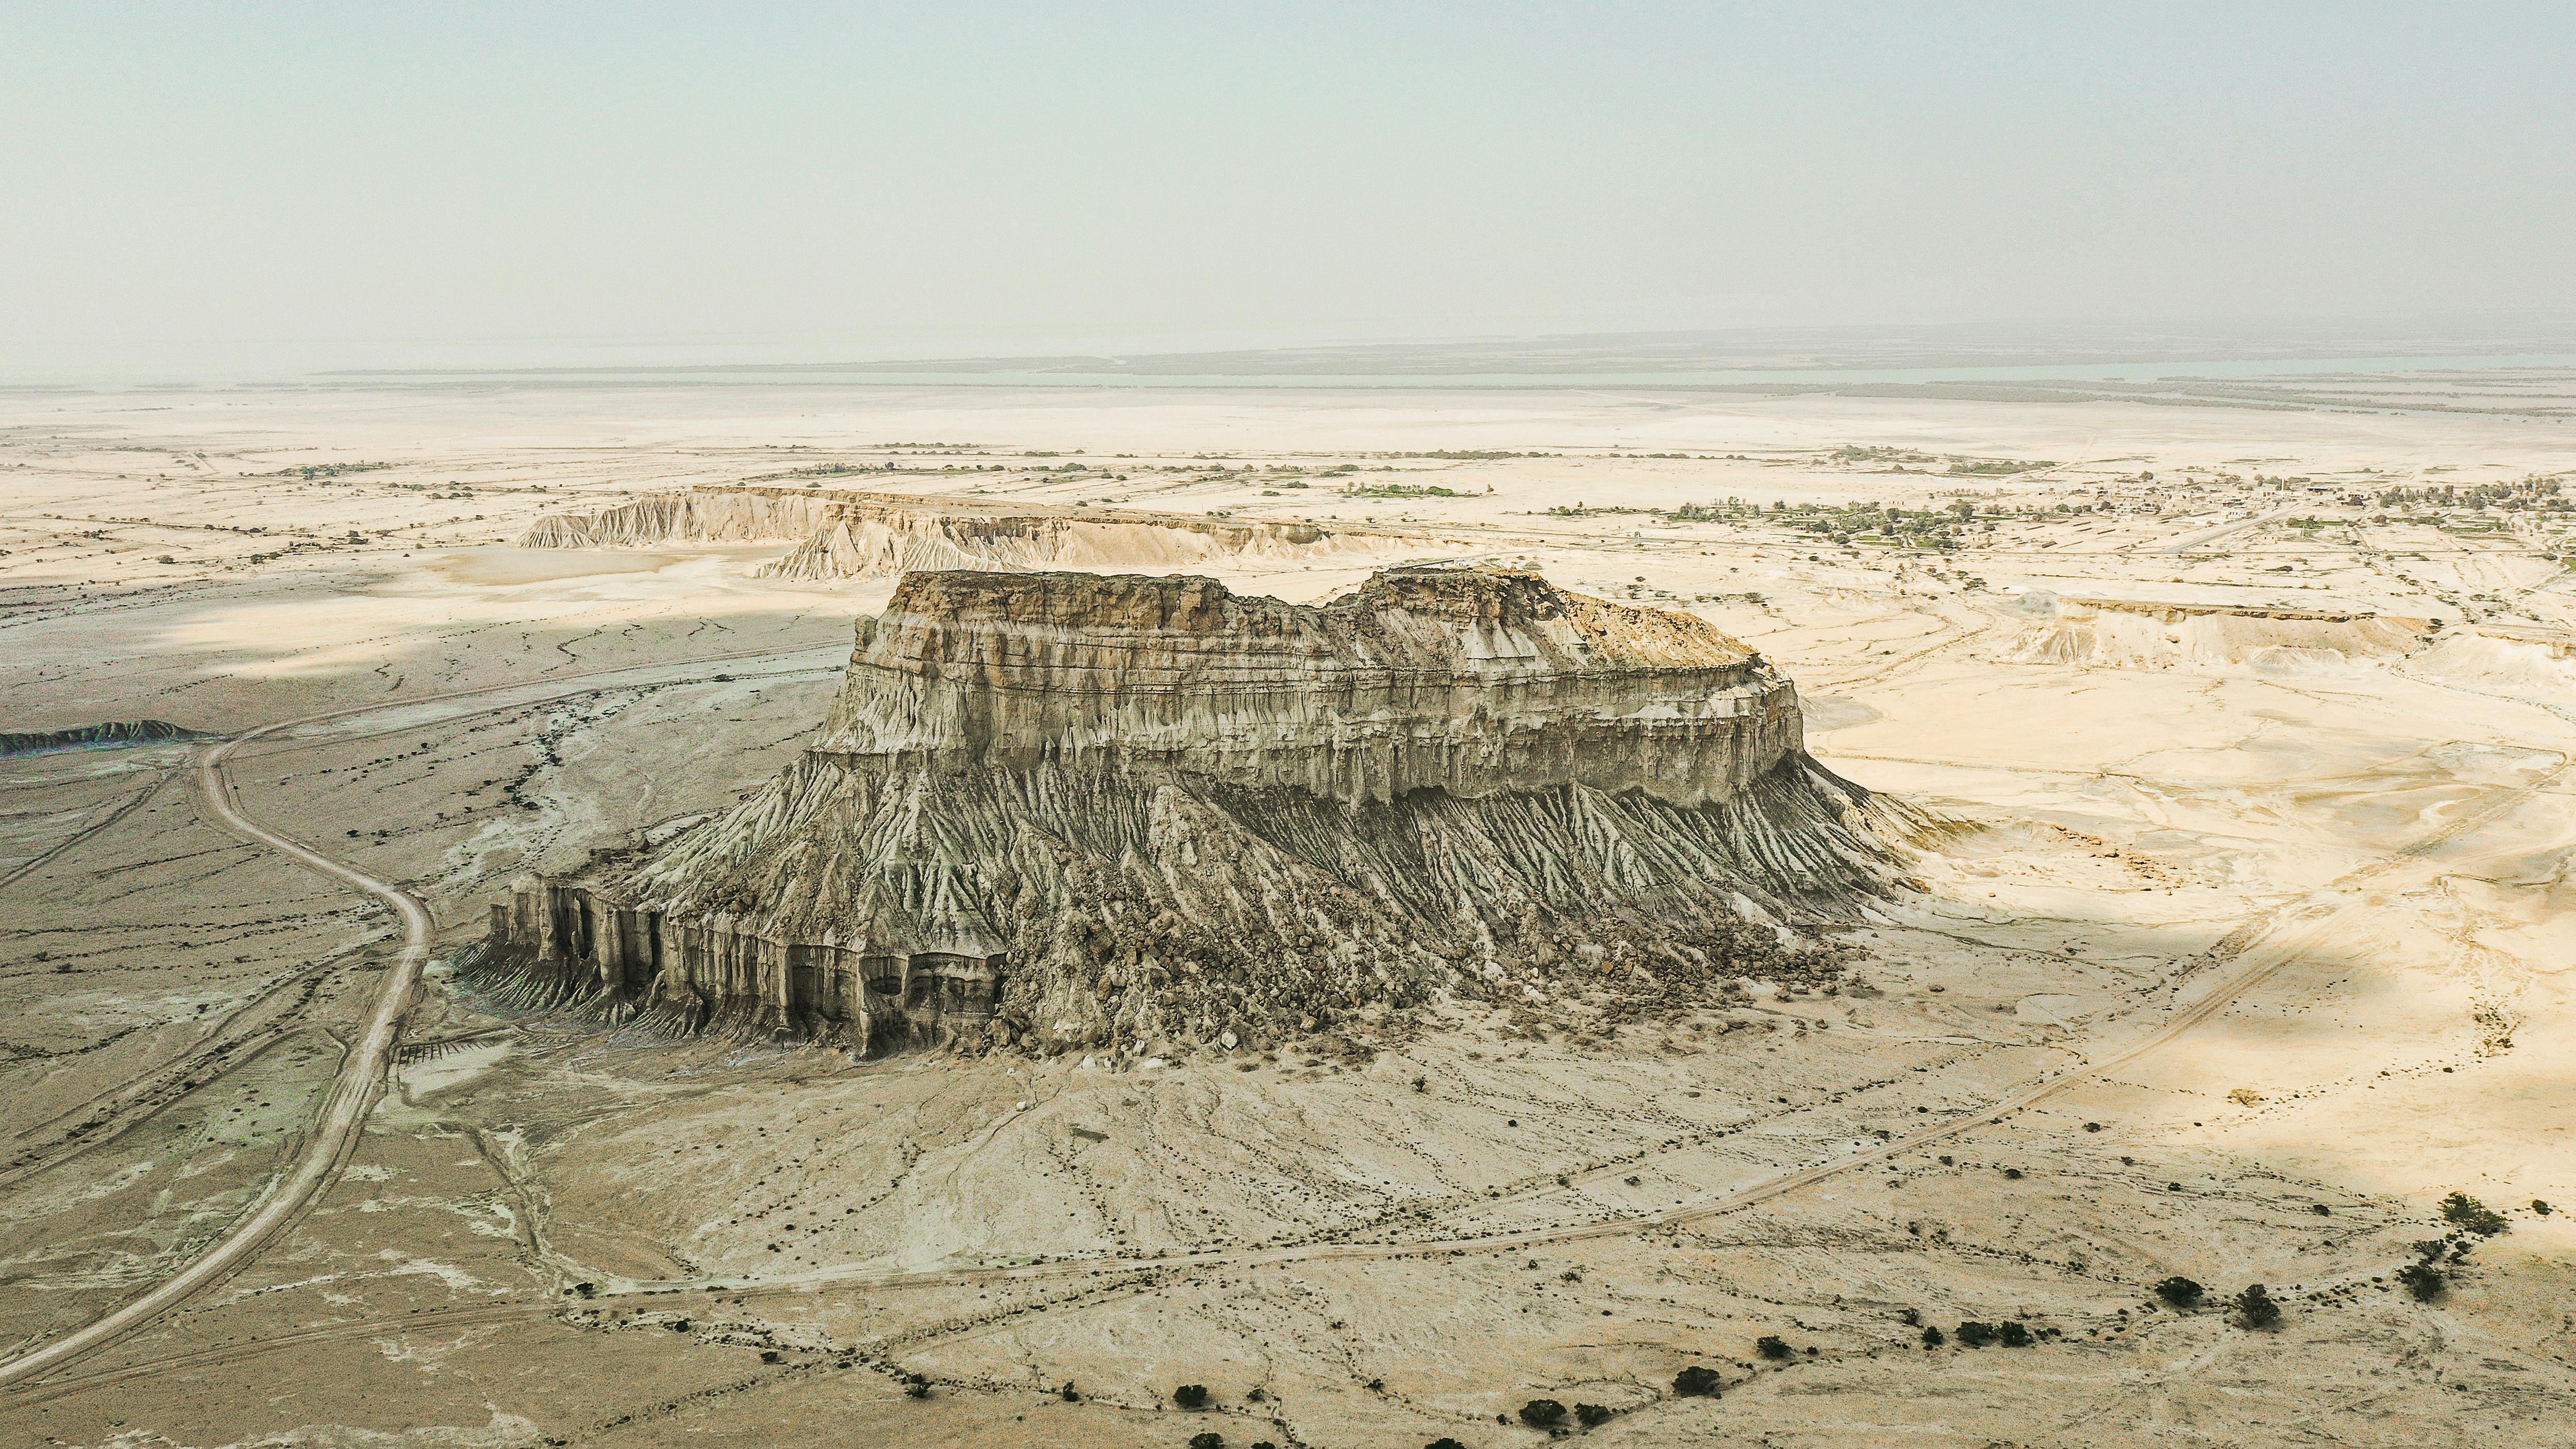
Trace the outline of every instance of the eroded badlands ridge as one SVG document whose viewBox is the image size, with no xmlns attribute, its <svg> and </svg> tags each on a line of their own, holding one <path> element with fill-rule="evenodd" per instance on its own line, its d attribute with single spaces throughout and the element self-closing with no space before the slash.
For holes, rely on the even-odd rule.
<svg viewBox="0 0 2576 1449">
<path fill-rule="evenodd" d="M 1384 530 L 1330 530 L 1306 523 L 1220 520 L 1186 515 L 997 504 L 881 493 L 743 486 L 698 488 L 653 494 L 596 513 L 557 515 L 538 520 L 518 541 L 521 547 L 633 547 L 669 542 L 794 542 L 793 551 L 757 571 L 763 577 L 813 580 L 890 577 L 910 571 L 1174 568 L 1233 560 L 1344 563 L 1449 550 L 1431 537 Z"/>
<path fill-rule="evenodd" d="M 574 881 L 526 880 L 495 914 L 493 961 L 545 990 L 648 1011 L 690 1029 L 719 1021 L 833 1039 L 863 1051 L 920 1040 L 1157 1052 L 1261 1042 L 1332 1023 L 1379 1024 L 1443 986 L 1496 998 L 1688 1003 L 1730 975 L 1832 973 L 1830 951 L 1785 951 L 1768 921 L 1842 917 L 1889 882 L 1896 840 L 1920 823 L 1806 758 L 1794 686 L 1760 657 L 1699 619 L 1563 593 L 1530 573 L 1415 567 L 1381 572 L 1346 600 L 1314 607 L 1236 596 L 1210 578 L 980 573 L 911 574 L 861 637 L 841 692 L 806 755 L 758 796 L 646 857 L 606 861 Z"/>
<path fill-rule="evenodd" d="M 2247 664 L 2277 668 L 2343 664 L 2402 657 L 2417 649 L 2441 626 L 2435 621 L 2378 614 L 2364 610 L 2305 610 L 2280 607 L 2065 597 L 2050 601 L 2046 615 L 2024 626 L 2006 645 L 2002 656 L 2012 662 L 2146 668 Z"/>
</svg>

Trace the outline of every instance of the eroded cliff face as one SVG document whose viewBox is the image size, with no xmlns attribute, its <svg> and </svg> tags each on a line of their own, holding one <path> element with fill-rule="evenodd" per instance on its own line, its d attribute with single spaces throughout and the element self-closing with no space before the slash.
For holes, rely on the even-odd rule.
<svg viewBox="0 0 2576 1449">
<path fill-rule="evenodd" d="M 2278 670 L 2397 658 L 2420 648 L 2437 626 L 2425 620 L 2354 611 L 2317 610 L 2085 598 L 2054 599 L 2048 616 L 2026 625 L 2005 643 L 2001 657 L 2019 663 L 2084 664 L 2146 669 L 2243 664 Z"/>
<path fill-rule="evenodd" d="M 158 719 L 138 719 L 106 722 L 45 732 L 21 733 L 0 733 L 0 756 L 41 753 L 72 749 L 116 748 L 204 738 L 201 732 Z"/>
<path fill-rule="evenodd" d="M 534 548 L 641 547 L 672 541 L 719 542 L 775 542 L 806 538 L 822 526 L 832 495 L 810 490 L 747 488 L 702 488 L 653 494 L 595 513 L 553 515 L 539 519 L 517 540 L 517 546 Z"/>
<path fill-rule="evenodd" d="M 1292 786 L 1333 800 L 1386 802 L 1428 787 L 1464 797 L 1575 784 L 1610 793 L 1634 787 L 1684 806 L 1730 796 L 1800 746 L 1795 687 L 1742 646 L 1695 617 L 1620 606 L 1558 591 L 1534 575 L 1443 569 L 1381 572 L 1345 602 L 1315 608 L 1235 595 L 1204 577 L 932 575 L 910 579 L 862 639 L 845 686 L 811 748 L 854 761 L 914 762 L 930 768 L 1027 770 L 1046 765 L 1166 771 L 1238 787 Z"/>
<path fill-rule="evenodd" d="M 839 1041 L 862 1051 L 940 1041 L 1147 1054 L 1261 1043 L 1354 1017 L 1381 1023 L 1443 988 L 1508 999 L 1577 991 L 1688 1005 L 1726 976 L 1830 974 L 1830 952 L 1787 950 L 1771 923 L 1840 918 L 1891 883 L 1900 841 L 1924 822 L 1828 774 L 1802 754 L 1795 689 L 1761 658 L 1700 620 L 1565 594 L 1535 576 L 1480 569 L 1401 569 L 1321 607 L 1238 597 L 1208 578 L 975 573 L 913 574 L 861 639 L 840 695 L 806 755 L 755 798 L 652 853 L 563 882 L 527 881 L 494 921 L 500 956 L 528 979 L 693 1028 L 722 1020 Z"/>
<path fill-rule="evenodd" d="M 542 518 L 517 541 L 521 547 L 637 547 L 673 542 L 793 542 L 790 553 L 757 571 L 764 577 L 809 580 L 891 577 L 914 571 L 1180 568 L 1240 560 L 1343 563 L 1448 550 L 1436 540 L 1399 531 L 1326 529 L 1303 523 L 1247 522 L 1113 510 L 1071 510 L 877 493 L 747 487 L 705 487 L 650 495 L 607 510 Z"/>
</svg>

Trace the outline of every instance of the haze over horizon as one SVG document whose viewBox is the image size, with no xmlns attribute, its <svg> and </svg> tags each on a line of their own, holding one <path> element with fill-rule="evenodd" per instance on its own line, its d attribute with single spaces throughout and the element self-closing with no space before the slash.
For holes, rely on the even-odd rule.
<svg viewBox="0 0 2576 1449">
<path fill-rule="evenodd" d="M 2155 3 L 780 4 L 52 0 L 0 21 L 0 1448 L 659 1449 L 814 1443 L 953 1449 L 1548 1449 L 2576 1445 L 2576 265 L 2576 5 Z"/>
<path fill-rule="evenodd" d="M 343 367 L 542 353 L 530 342 L 770 358 L 1155 351 L 1377 340 L 1803 327 L 2195 327 L 2253 334 L 2328 318 L 2355 334 L 2563 336 L 2576 295 L 2565 239 L 2576 212 L 2576 123 L 2564 85 L 2576 20 L 2564 7 L 2486 6 L 2474 27 L 2432 7 L 2166 6 L 2143 12 L 1990 5 L 1970 14 L 1887 5 L 1440 9 L 1313 5 L 1219 14 L 1182 6 L 906 10 L 265 6 L 234 10 L 26 9 L 0 21 L 0 118 L 25 144 L 0 149 L 19 224 L 0 234 L 0 341 L 17 376 L 100 359 L 217 371 L 244 357 Z"/>
</svg>

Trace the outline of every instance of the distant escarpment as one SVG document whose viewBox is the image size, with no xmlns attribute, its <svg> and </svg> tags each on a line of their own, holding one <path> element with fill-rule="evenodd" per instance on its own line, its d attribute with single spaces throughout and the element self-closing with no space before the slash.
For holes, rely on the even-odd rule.
<svg viewBox="0 0 2576 1449">
<path fill-rule="evenodd" d="M 2408 672 L 2473 688 L 2519 694 L 2550 702 L 2547 706 L 2564 714 L 2569 703 L 2576 703 L 2576 634 L 2561 630 L 2526 626 L 2483 624 L 2449 631 L 2441 641 L 2408 661 Z"/>
<path fill-rule="evenodd" d="M 0 757 L 76 749 L 112 748 L 200 739 L 206 737 L 200 732 L 158 719 L 123 720 L 39 733 L 0 733 Z"/>
<path fill-rule="evenodd" d="M 525 993 L 581 998 L 691 1030 L 721 1023 L 833 1041 L 862 1052 L 938 1043 L 1141 1055 L 1254 1046 L 1317 1030 L 1381 1032 L 1442 989 L 1511 1004 L 1578 998 L 1631 1011 L 1696 1006 L 1729 977 L 1831 978 L 1840 958 L 1790 927 L 1846 920 L 1894 884 L 1903 842 L 1926 822 L 1807 758 L 1794 686 L 1759 656 L 1699 619 L 1562 593 L 1534 575 L 1478 568 L 1382 571 L 1346 599 L 1312 607 L 1236 595 L 1209 578 L 970 572 L 911 574 L 861 636 L 842 688 L 807 752 L 754 798 L 647 854 L 602 861 L 572 879 L 525 879 L 495 915 L 487 962 Z"/>
<path fill-rule="evenodd" d="M 2420 648 L 2439 623 L 2366 611 L 2065 597 L 2042 601 L 2045 613 L 2023 626 L 2003 645 L 2003 658 L 2018 663 L 2088 664 L 2147 669 L 2218 665 L 2248 665 L 2275 670 L 2400 657 Z"/>
<path fill-rule="evenodd" d="M 1323 528 L 1308 523 L 1224 520 L 1184 515 L 1017 505 L 887 494 L 755 487 L 706 487 L 645 496 L 599 513 L 547 516 L 518 539 L 521 547 L 634 547 L 674 542 L 793 542 L 791 552 L 757 571 L 762 576 L 806 581 L 890 577 L 913 571 L 1179 568 L 1242 560 L 1351 563 L 1448 550 L 1436 538 L 1397 531 Z"/>
</svg>

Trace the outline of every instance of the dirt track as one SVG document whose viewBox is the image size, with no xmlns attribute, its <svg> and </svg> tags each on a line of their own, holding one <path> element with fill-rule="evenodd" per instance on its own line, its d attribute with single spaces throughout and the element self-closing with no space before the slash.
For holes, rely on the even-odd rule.
<svg viewBox="0 0 2576 1449">
<path fill-rule="evenodd" d="M 424 903 L 400 886 L 361 871 L 256 823 L 237 806 L 224 764 L 242 746 L 296 729 L 397 709 L 527 690 L 527 684 L 508 684 L 336 710 L 279 721 L 241 733 L 204 751 L 197 764 L 198 788 L 210 812 L 226 828 L 390 906 L 404 923 L 404 945 L 371 1000 L 363 1029 L 346 1054 L 294 1168 L 269 1188 L 251 1213 L 205 1253 L 148 1292 L 87 1326 L 0 1365 L 0 1387 L 45 1375 L 152 1322 L 254 1258 L 281 1230 L 335 1182 L 356 1146 L 391 1063 L 401 1027 L 434 941 L 435 925 Z M 591 672 L 578 687 L 536 694 L 521 704 L 617 687 L 597 682 L 609 676 L 684 673 L 714 664 L 780 656 L 762 650 L 667 664 Z"/>
<path fill-rule="evenodd" d="M 432 942 L 434 927 L 425 905 L 401 887 L 357 871 L 256 823 L 235 806 L 223 763 L 241 745 L 302 725 L 363 711 L 344 710 L 262 726 L 212 747 L 199 759 L 198 780 L 206 804 L 226 829 L 283 853 L 306 866 L 382 901 L 400 914 L 406 934 L 403 949 L 377 989 L 363 1029 L 346 1054 L 303 1153 L 292 1171 L 271 1187 L 254 1211 L 206 1253 L 152 1290 L 92 1324 L 0 1366 L 0 1385 L 44 1374 L 149 1323 L 250 1259 L 336 1179 L 362 1132 Z"/>
</svg>

